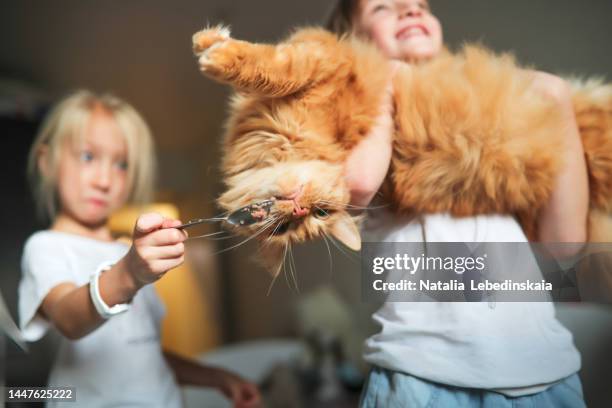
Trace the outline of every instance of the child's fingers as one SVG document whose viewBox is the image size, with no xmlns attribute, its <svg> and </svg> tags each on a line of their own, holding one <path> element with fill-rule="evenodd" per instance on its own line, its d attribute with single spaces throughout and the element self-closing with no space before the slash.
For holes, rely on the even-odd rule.
<svg viewBox="0 0 612 408">
<path fill-rule="evenodd" d="M 178 220 L 170 219 L 166 219 L 162 225 L 162 228 L 173 228 L 179 226 L 183 224 L 182 221 Z M 184 229 L 182 229 L 178 231 L 181 231 L 185 237 L 186 239 L 188 236 L 188 232 Z"/>
<path fill-rule="evenodd" d="M 162 224 L 162 227 L 160 228 L 172 228 L 180 225 L 183 223 L 179 220 L 171 219 L 165 219 Z"/>
<path fill-rule="evenodd" d="M 167 228 L 163 229 L 160 229 L 149 234 L 140 241 L 144 244 L 151 246 L 160 246 L 173 245 L 185 241 L 186 235 L 180 230 L 173 228 Z"/>
<path fill-rule="evenodd" d="M 235 384 L 231 384 L 225 392 L 226 396 L 233 402 L 235 407 L 240 407 L 241 401 L 241 393 L 239 388 L 240 387 Z"/>
<path fill-rule="evenodd" d="M 161 259 L 159 260 L 168 259 L 174 259 L 184 255 L 185 251 L 184 244 L 181 242 L 176 244 L 170 245 L 160 246 L 148 248 L 149 252 L 148 256 L 152 259 Z"/>
<path fill-rule="evenodd" d="M 155 274 L 158 275 L 158 280 L 164 274 L 169 271 L 181 265 L 184 261 L 184 257 L 183 256 L 173 259 L 159 259 L 153 262 L 152 263 L 152 269 Z"/>
<path fill-rule="evenodd" d="M 134 230 L 135 238 L 144 235 L 160 228 L 161 228 L 164 221 L 164 217 L 159 214 L 155 213 L 148 213 L 142 215 L 138 217 Z"/>
<path fill-rule="evenodd" d="M 250 408 L 258 407 L 261 402 L 261 397 L 258 389 L 255 385 L 248 383 L 243 384 L 241 395 L 242 406 Z"/>
<path fill-rule="evenodd" d="M 261 402 L 261 398 L 258 390 L 256 386 L 252 384 L 248 383 L 240 383 L 242 384 L 237 384 L 233 387 L 231 392 L 232 398 L 236 408 L 252 408 L 259 407 Z"/>
</svg>

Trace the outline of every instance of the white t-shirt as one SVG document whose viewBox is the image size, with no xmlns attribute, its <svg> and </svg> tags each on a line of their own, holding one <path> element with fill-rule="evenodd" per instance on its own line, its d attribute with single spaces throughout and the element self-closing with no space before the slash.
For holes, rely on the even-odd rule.
<svg viewBox="0 0 612 408">
<path fill-rule="evenodd" d="M 46 406 L 85 407 L 89 408 L 117 406 L 126 407 L 182 407 L 181 394 L 172 372 L 162 354 L 160 342 L 160 322 L 165 310 L 152 285 L 147 285 L 136 294 L 128 311 L 111 318 L 93 332 L 74 342 L 63 337 L 49 380 L 49 386 L 67 386 L 76 388 L 76 402 L 51 403 Z M 19 287 L 19 304 L 20 326 L 27 341 L 35 341 L 41 338 L 51 325 L 36 311 L 51 288 L 63 282 L 70 282 L 80 286 L 87 284 L 90 277 L 103 262 L 116 262 L 129 250 L 125 244 L 114 242 L 103 242 L 71 234 L 43 230 L 32 235 L 25 244 L 22 260 L 22 277 Z"/>
<path fill-rule="evenodd" d="M 493 304 L 486 302 L 386 302 L 372 317 L 381 327 L 380 332 L 366 340 L 364 358 L 371 364 L 423 378 L 431 381 L 454 386 L 487 389 L 511 396 L 527 395 L 539 392 L 580 369 L 580 355 L 574 346 L 571 333 L 556 320 L 553 304 L 548 302 L 497 302 Z M 365 223 L 363 230 L 364 241 L 377 242 L 422 242 L 424 232 L 428 242 L 527 242 L 526 237 L 515 219 L 508 216 L 483 216 L 463 218 L 454 218 L 447 214 L 435 214 L 424 216 L 422 222 L 400 218 L 387 212 L 379 212 Z"/>
</svg>

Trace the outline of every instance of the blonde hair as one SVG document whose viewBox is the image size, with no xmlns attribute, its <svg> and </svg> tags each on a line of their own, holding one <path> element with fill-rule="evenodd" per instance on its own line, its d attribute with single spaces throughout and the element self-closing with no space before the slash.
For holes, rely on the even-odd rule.
<svg viewBox="0 0 612 408">
<path fill-rule="evenodd" d="M 67 139 L 82 138 L 92 111 L 97 107 L 101 107 L 113 117 L 125 138 L 128 155 L 128 165 L 127 184 L 129 191 L 127 203 L 146 203 L 152 196 L 156 164 L 153 140 L 149 129 L 141 115 L 128 103 L 115 96 L 108 94 L 98 95 L 86 90 L 79 90 L 70 94 L 59 102 L 46 117 L 29 153 L 28 166 L 28 176 L 38 213 L 44 219 L 51 221 L 56 217 L 60 205 L 57 190 L 57 175 L 62 146 Z M 44 170 L 39 164 L 39 158 L 43 149 L 47 149 Z"/>
</svg>

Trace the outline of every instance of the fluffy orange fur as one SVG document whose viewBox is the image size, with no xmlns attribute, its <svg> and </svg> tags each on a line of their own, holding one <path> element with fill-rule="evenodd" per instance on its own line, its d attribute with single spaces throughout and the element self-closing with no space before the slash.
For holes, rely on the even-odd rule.
<svg viewBox="0 0 612 408">
<path fill-rule="evenodd" d="M 273 273 L 278 274 L 289 243 L 330 236 L 357 250 L 361 246 L 356 222 L 347 211 L 350 197 L 343 175 L 343 164 L 351 148 L 368 133 L 378 115 L 390 71 L 389 61 L 371 45 L 353 38 L 339 38 L 321 29 L 311 28 L 299 30 L 279 45 L 255 44 L 230 38 L 227 29 L 211 28 L 194 34 L 193 44 L 202 72 L 213 79 L 231 85 L 237 92 L 232 101 L 225 139 L 222 169 L 228 189 L 219 199 L 219 205 L 228 210 L 271 197 L 278 199 L 274 217 L 264 225 L 240 230 L 263 238 L 263 258 Z M 531 86 L 532 78 L 508 55 L 496 55 L 478 46 L 466 46 L 460 53 L 446 52 L 424 65 L 403 65 L 394 76 L 395 128 L 392 163 L 382 192 L 397 212 L 412 214 L 446 212 L 459 216 L 493 213 L 515 214 L 529 234 L 535 230 L 536 214 L 551 194 L 557 172 L 562 164 L 562 134 L 560 113 L 552 102 L 535 93 Z M 591 82 L 575 86 L 575 109 L 583 140 L 590 174 L 591 218 L 590 240 L 610 241 L 612 230 L 598 230 L 602 218 L 608 220 L 612 205 L 612 86 Z M 303 217 L 292 217 L 295 205 L 291 197 L 299 193 L 299 204 L 308 214 Z"/>
</svg>

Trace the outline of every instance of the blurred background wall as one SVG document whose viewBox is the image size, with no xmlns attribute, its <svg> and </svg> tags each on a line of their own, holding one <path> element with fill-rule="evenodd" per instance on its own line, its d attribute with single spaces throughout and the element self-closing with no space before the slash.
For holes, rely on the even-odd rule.
<svg viewBox="0 0 612 408">
<path fill-rule="evenodd" d="M 26 89 L 39 100 L 50 102 L 71 90 L 81 87 L 113 91 L 133 104 L 150 124 L 157 142 L 159 161 L 159 200 L 175 203 L 184 219 L 215 214 L 214 200 L 221 187 L 218 181 L 219 143 L 226 107 L 227 89 L 201 76 L 191 52 L 191 35 L 208 23 L 230 23 L 234 36 L 254 41 L 275 41 L 286 35 L 292 27 L 322 22 L 333 3 L 328 0 L 291 1 L 281 0 L 187 0 L 172 2 L 157 0 L 106 1 L 76 0 L 39 1 L 31 0 L 3 0 L 0 7 L 0 89 Z M 467 40 L 479 41 L 499 51 L 513 51 L 521 62 L 558 74 L 601 75 L 611 78 L 612 1 L 606 0 L 574 1 L 570 0 L 431 0 L 433 10 L 442 22 L 447 42 L 453 47 Z M 357 263 L 332 248 L 333 268 L 331 272 L 326 247 L 316 243 L 296 249 L 298 292 L 280 278 L 268 296 L 269 277 L 249 261 L 252 246 L 223 253 L 205 271 L 194 254 L 195 272 L 212 314 L 209 321 L 200 322 L 214 332 L 208 346 L 258 338 L 296 335 L 295 304 L 302 296 L 323 285 L 333 287 L 359 317 L 357 325 L 367 331 L 370 306 L 361 302 Z M 15 318 L 20 251 L 26 237 L 34 230 L 43 226 L 35 221 L 25 182 L 25 161 L 27 150 L 37 128 L 37 114 L 25 120 L 3 119 L 0 129 L 3 144 L 0 177 L 2 184 L 0 266 L 0 286 Z M 6 381 L 29 381 L 33 378 L 43 378 L 46 364 L 51 360 L 47 349 L 34 349 L 32 372 L 10 370 Z M 203 243 L 193 254 L 215 251 L 215 243 Z M 599 334 L 612 340 L 610 330 Z M 16 356 L 12 368 L 23 362 Z"/>
</svg>

